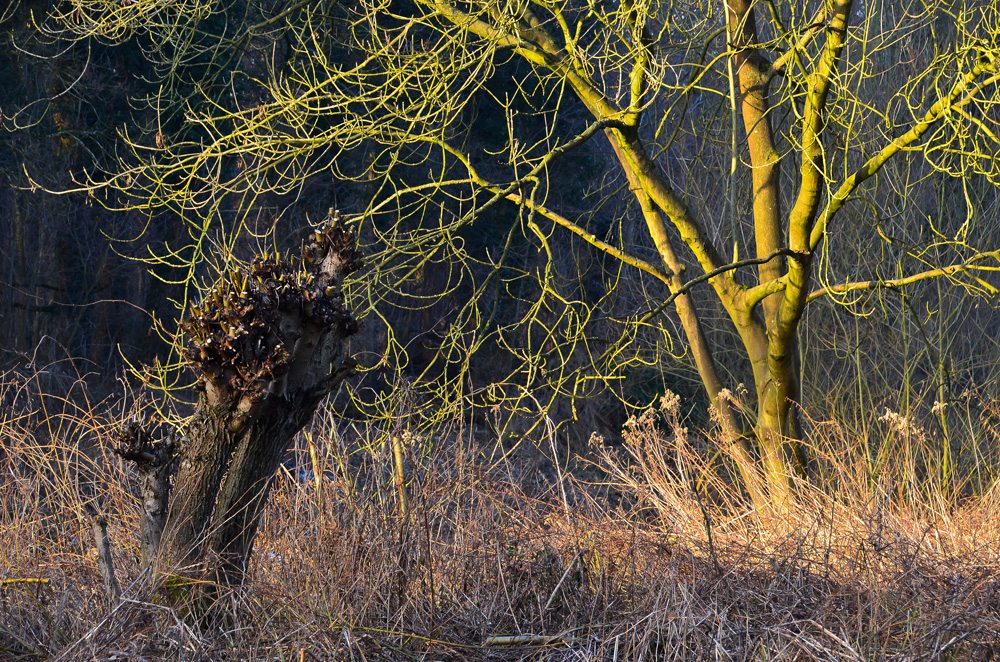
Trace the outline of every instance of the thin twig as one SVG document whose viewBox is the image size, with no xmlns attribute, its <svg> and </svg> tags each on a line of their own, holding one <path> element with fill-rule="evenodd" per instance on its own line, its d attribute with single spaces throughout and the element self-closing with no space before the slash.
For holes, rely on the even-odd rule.
<svg viewBox="0 0 1000 662">
<path fill-rule="evenodd" d="M 6 579 L 0 580 L 0 586 L 16 584 L 50 584 L 50 579 L 34 578 L 13 578 L 11 579 Z"/>
<path fill-rule="evenodd" d="M 583 549 L 576 554 L 567 566 L 556 586 L 550 595 L 543 609 L 543 612 L 547 611 L 563 583 L 571 571 L 586 552 L 587 550 Z"/>
</svg>

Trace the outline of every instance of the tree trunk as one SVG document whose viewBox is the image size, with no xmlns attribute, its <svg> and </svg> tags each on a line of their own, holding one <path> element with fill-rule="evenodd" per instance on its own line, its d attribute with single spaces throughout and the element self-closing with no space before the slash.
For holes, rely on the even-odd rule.
<svg viewBox="0 0 1000 662">
<path fill-rule="evenodd" d="M 805 458 L 802 452 L 795 409 L 798 392 L 797 376 L 791 358 L 774 361 L 772 356 L 772 360 L 763 372 L 766 378 L 756 384 L 757 396 L 757 420 L 755 434 L 759 444 L 761 459 L 771 504 L 780 509 L 787 505 L 791 480 L 794 475 L 804 476 Z"/>
<path fill-rule="evenodd" d="M 267 258 L 255 258 L 249 268 L 236 268 L 211 290 L 181 326 L 189 342 L 185 355 L 199 375 L 200 396 L 184 437 L 178 443 L 179 466 L 157 556 L 165 568 L 201 579 L 231 583 L 241 580 L 251 553 L 260 518 L 283 455 L 296 433 L 308 422 L 321 400 L 350 374 L 353 365 L 344 352 L 344 340 L 357 331 L 357 324 L 347 309 L 341 290 L 343 277 L 361 267 L 353 235 L 339 226 L 336 214 L 302 246 L 302 263 L 294 266 Z"/>
<path fill-rule="evenodd" d="M 171 562 L 197 570 L 206 570 L 230 583 L 235 582 L 246 568 L 261 515 L 283 455 L 295 435 L 310 419 L 316 407 L 329 390 L 326 386 L 318 388 L 299 388 L 284 394 L 271 394 L 252 404 L 247 421 L 241 421 L 240 403 L 227 407 L 212 404 L 208 395 L 203 395 L 198 404 L 186 447 L 182 450 L 180 467 L 166 528 L 163 557 Z M 338 384 L 346 374 L 336 367 L 332 374 Z"/>
<path fill-rule="evenodd" d="M 143 509 L 141 519 L 141 541 L 143 566 L 148 566 L 155 560 L 169 508 L 170 485 L 171 471 L 176 450 L 176 439 L 173 431 L 155 440 L 147 427 L 136 418 L 127 423 L 119 433 L 119 444 L 114 451 L 123 458 L 135 463 L 140 475 L 140 492 Z"/>
</svg>

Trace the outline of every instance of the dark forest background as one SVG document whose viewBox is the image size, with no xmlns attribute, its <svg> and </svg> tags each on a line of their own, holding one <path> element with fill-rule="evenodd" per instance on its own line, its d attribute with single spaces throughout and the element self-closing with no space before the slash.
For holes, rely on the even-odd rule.
<svg viewBox="0 0 1000 662">
<path fill-rule="evenodd" d="M 176 269 L 150 259 L 186 242 L 190 228 L 177 212 L 165 208 L 112 210 L 128 203 L 125 193 L 87 190 L 88 173 L 111 172 L 128 156 L 123 131 L 134 141 L 152 143 L 176 113 L 157 116 L 155 101 L 164 73 L 151 64 L 145 35 L 111 41 L 67 39 L 41 29 L 48 3 L 22 2 L 9 7 L 0 26 L 4 46 L 0 52 L 0 369 L 34 370 L 43 366 L 53 388 L 64 388 L 82 373 L 95 392 L 112 393 L 127 365 L 166 360 L 185 291 Z M 978 402 L 996 396 L 998 310 L 992 299 L 972 296 L 952 282 L 926 281 L 898 293 L 865 294 L 853 308 L 825 299 L 810 305 L 800 336 L 803 398 L 809 417 L 851 420 L 866 429 L 884 409 L 926 416 L 942 396 L 977 412 Z M 935 217 L 941 226 L 955 228 L 974 215 L 985 238 L 996 236 L 997 190 L 987 182 L 927 176 L 927 184 L 904 195 L 888 195 L 878 208 L 857 206 L 840 234 L 831 237 L 830 266 L 891 277 L 906 247 L 920 245 L 931 232 L 921 218 Z M 452 287 L 453 265 L 442 259 L 428 264 L 365 314 L 364 331 L 354 347 L 363 364 L 412 380 L 437 377 L 444 371 L 439 355 L 452 315 L 469 295 L 471 279 Z M 593 140 L 566 156 L 550 174 L 548 206 L 578 220 L 590 232 L 642 255 L 655 255 L 648 237 L 635 229 L 642 222 L 606 143 Z M 260 249 L 259 232 L 280 248 L 293 248 L 330 207 L 359 213 L 379 191 L 374 180 L 344 180 L 329 172 L 289 192 L 268 192 L 255 199 L 251 214 L 235 199 L 217 212 L 245 222 L 250 231 L 233 245 L 245 257 Z M 655 361 L 629 367 L 613 398 L 606 392 L 578 414 L 578 439 L 595 429 L 614 435 L 629 414 L 626 405 L 645 406 L 667 389 L 683 394 L 697 423 L 708 425 L 707 405 L 683 344 L 651 343 Z M 561 289 L 614 316 L 633 312 L 649 295 L 640 279 L 590 251 L 572 234 L 555 232 L 552 239 Z M 490 220 L 462 230 L 463 249 L 481 258 L 464 266 L 481 279 L 491 270 L 482 253 L 501 245 L 518 219 L 515 207 L 499 205 Z M 199 71 L 235 81 L 228 92 L 245 100 L 266 94 L 252 76 L 263 72 L 265 46 L 249 47 L 223 64 L 203 62 Z M 504 112 L 486 96 L 465 119 L 464 145 L 486 154 L 502 149 L 508 138 Z M 711 158 L 726 151 L 727 111 L 706 104 L 685 109 L 697 132 L 686 138 L 692 150 L 707 150 L 696 138 L 705 136 Z M 740 362 L 737 338 L 720 323 L 721 306 L 705 303 L 708 333 L 722 345 L 719 363 L 734 383 L 750 383 L 748 367 Z M 663 165 L 712 216 L 730 201 L 717 181 L 687 181 L 687 160 L 674 156 Z M 525 278 L 513 288 L 487 295 L 483 305 L 496 307 L 501 322 L 519 319 L 537 294 L 538 283 Z M 479 349 L 472 373 L 482 384 L 508 373 L 517 362 L 505 348 L 492 344 Z M 514 98 L 526 65 L 507 60 L 487 87 L 495 98 Z M 528 274 L 545 263 L 540 245 L 530 235 L 513 249 L 519 269 Z M 881 218 L 892 221 L 904 248 L 872 243 L 861 227 Z M 343 172 L 360 173 L 373 166 L 371 150 L 363 145 L 337 158 Z M 206 30 L 221 33 L 248 8 L 240 1 Z M 175 99 L 185 100 L 196 80 L 191 72 L 173 83 Z M 562 130 L 568 138 L 587 124 L 568 112 Z M 659 323 L 666 334 L 679 338 L 677 321 L 665 315 Z M 972 435 L 985 441 L 988 430 L 976 422 Z M 563 421 L 570 417 L 569 404 L 556 411 Z M 211 280 L 212 268 L 204 265 L 198 277 Z M 389 337 L 404 353 L 386 350 Z M 750 205 L 741 193 L 737 204 Z"/>
</svg>

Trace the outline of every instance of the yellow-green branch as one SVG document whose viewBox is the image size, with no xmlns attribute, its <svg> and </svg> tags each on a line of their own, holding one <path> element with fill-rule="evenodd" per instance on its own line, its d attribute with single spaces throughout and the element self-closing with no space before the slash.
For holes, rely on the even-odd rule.
<svg viewBox="0 0 1000 662">
<path fill-rule="evenodd" d="M 923 120 L 914 126 L 906 133 L 898 137 L 869 160 L 843 183 L 830 200 L 811 233 L 810 240 L 810 249 L 815 250 L 823 239 L 831 219 L 860 184 L 878 172 L 890 158 L 921 139 L 931 127 L 947 115 L 950 110 L 964 107 L 973 101 L 981 90 L 998 82 L 1000 74 L 995 74 L 975 85 L 972 84 L 983 74 L 992 70 L 992 65 L 979 64 L 954 85 L 949 95 L 935 102 L 924 116 Z"/>
<path fill-rule="evenodd" d="M 1000 249 L 979 254 L 962 263 L 946 266 L 891 280 L 870 280 L 846 283 L 824 287 L 811 292 L 807 298 L 807 302 L 811 302 L 824 296 L 846 294 L 851 292 L 877 289 L 891 289 L 934 278 L 950 276 L 971 271 L 995 271 L 1000 270 L 1000 266 L 990 266 L 977 264 L 983 260 L 992 259 L 1000 263 Z M 997 289 L 990 285 L 980 282 L 983 286 L 991 290 L 993 294 L 997 294 Z"/>
</svg>

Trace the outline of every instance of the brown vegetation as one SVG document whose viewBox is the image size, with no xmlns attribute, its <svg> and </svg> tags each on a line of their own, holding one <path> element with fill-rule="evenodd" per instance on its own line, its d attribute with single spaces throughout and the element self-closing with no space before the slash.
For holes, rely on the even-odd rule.
<svg viewBox="0 0 1000 662">
<path fill-rule="evenodd" d="M 993 0 L 628 1 L 338 0 L 90 0 L 49 4 L 27 0 L 0 11 L 0 27 L 17 47 L 1 53 L 0 202 L 0 473 L 0 658 L 31 660 L 714 659 L 995 659 L 1000 651 L 1000 373 L 999 308 L 1000 10 Z M 119 357 L 146 389 L 91 403 L 90 394 L 113 388 Z M 315 223 L 331 204 L 347 209 L 353 234 Z M 299 268 L 277 257 L 302 248 Z"/>
<path fill-rule="evenodd" d="M 6 660 L 132 660 L 685 659 L 761 660 L 994 659 L 1000 635 L 1000 497 L 994 488 L 977 498 L 954 501 L 920 480 L 911 493 L 889 477 L 872 482 L 857 447 L 875 439 L 850 439 L 852 452 L 843 454 L 844 430 L 826 423 L 813 451 L 821 460 L 827 491 L 800 485 L 796 509 L 777 515 L 746 510 L 741 497 L 720 481 L 698 482 L 712 474 L 692 448 L 701 441 L 679 425 L 675 399 L 631 422 L 620 449 L 600 446 L 592 481 L 581 481 L 552 466 L 544 444 L 531 452 L 489 457 L 484 431 L 457 422 L 433 441 L 403 434 L 409 508 L 401 515 L 398 493 L 388 472 L 390 430 L 338 420 L 322 408 L 280 469 L 245 583 L 219 593 L 213 626 L 189 619 L 169 603 L 164 585 L 144 572 L 137 525 L 141 504 L 123 464 L 109 451 L 126 411 L 39 396 L 28 379 L 7 373 L 1 395 L 16 413 L 0 427 L 6 453 L 0 499 L 0 650 Z M 123 598 L 108 603 L 93 547 L 86 503 L 96 504 L 107 517 Z M 889 461 L 904 463 L 920 449 L 902 444 Z"/>
</svg>

